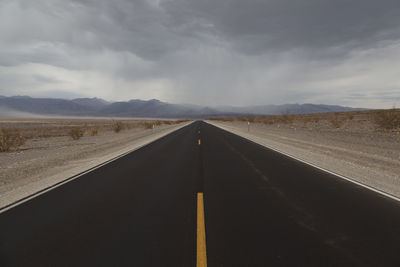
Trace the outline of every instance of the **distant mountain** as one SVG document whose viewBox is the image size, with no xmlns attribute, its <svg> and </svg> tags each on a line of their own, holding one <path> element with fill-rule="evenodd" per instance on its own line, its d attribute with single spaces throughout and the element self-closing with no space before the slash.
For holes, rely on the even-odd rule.
<svg viewBox="0 0 400 267">
<path fill-rule="evenodd" d="M 26 96 L 15 96 L 0 98 L 0 118 L 5 110 L 43 115 L 81 116 L 123 117 L 138 117 L 161 118 L 198 118 L 221 113 L 214 109 L 199 107 L 191 107 L 184 105 L 172 104 L 153 99 L 148 101 L 135 99 L 127 102 L 116 102 L 112 103 L 98 98 L 80 98 L 71 100 L 47 98 L 34 98 Z"/>
<path fill-rule="evenodd" d="M 336 112 L 340 112 L 356 110 L 363 110 L 361 109 L 340 106 L 336 105 L 310 104 L 285 104 L 283 105 L 264 105 L 241 107 L 221 107 L 219 110 L 223 112 L 239 113 L 243 114 L 264 115 L 270 115 L 293 114 L 304 114 L 315 113 Z"/>
<path fill-rule="evenodd" d="M 162 118 L 167 117 L 171 118 L 190 117 L 202 117 L 200 116 L 216 113 L 218 113 L 218 111 L 205 108 L 200 108 L 188 107 L 184 105 L 166 103 L 155 99 L 149 100 L 147 101 L 135 99 L 127 102 L 116 102 L 109 105 L 100 111 L 99 114 L 102 116 L 109 116 L 132 117 L 157 117 Z"/>
<path fill-rule="evenodd" d="M 96 110 L 99 110 L 105 107 L 111 103 L 109 102 L 99 98 L 78 98 L 71 100 L 71 101 L 77 104 L 82 105 L 87 107 L 92 108 Z"/>
<path fill-rule="evenodd" d="M 259 115 L 299 114 L 310 113 L 338 112 L 343 111 L 360 110 L 347 107 L 328 105 L 302 104 L 273 105 L 238 107 L 216 107 L 212 108 L 195 105 L 179 104 L 173 104 L 164 102 L 154 99 L 148 101 L 135 99 L 125 102 L 108 102 L 102 99 L 96 98 L 79 98 L 71 100 L 48 98 L 34 98 L 27 96 L 15 96 L 11 97 L 0 97 L 0 117 L 8 111 L 12 111 L 42 115 L 82 116 L 122 117 L 172 118 L 202 118 L 224 116 Z"/>
<path fill-rule="evenodd" d="M 0 98 L 0 107 L 7 108 L 16 111 L 38 114 L 53 115 L 61 115 L 74 116 L 89 115 L 93 114 L 93 108 L 92 108 L 72 102 L 71 100 L 60 99 L 46 98 L 33 98 L 26 96 L 14 96 L 10 97 Z"/>
</svg>

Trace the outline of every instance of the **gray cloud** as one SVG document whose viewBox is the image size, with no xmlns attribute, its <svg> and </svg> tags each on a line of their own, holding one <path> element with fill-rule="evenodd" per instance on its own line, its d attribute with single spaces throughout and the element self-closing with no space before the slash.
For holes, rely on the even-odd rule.
<svg viewBox="0 0 400 267">
<path fill-rule="evenodd" d="M 200 18 L 206 21 L 216 29 L 217 33 L 230 41 L 242 51 L 252 54 L 274 50 L 285 50 L 293 48 L 304 48 L 308 49 L 323 48 L 345 44 L 350 46 L 365 45 L 366 41 L 374 41 L 393 38 L 398 39 L 399 35 L 399 28 L 400 6 L 398 1 L 394 0 L 375 1 L 323 0 L 306 0 L 300 1 L 270 0 L 266 1 L 254 0 L 242 1 L 238 0 L 226 1 L 211 1 L 179 0 L 177 1 L 168 1 L 165 5 L 170 13 L 177 17 L 183 17 L 180 22 L 189 20 L 194 17 Z"/>
<path fill-rule="evenodd" d="M 298 102 L 319 102 L 360 106 L 387 107 L 400 98 L 400 76 L 396 70 L 400 68 L 400 2 L 393 0 L 301 0 L 297 1 L 281 0 L 222 0 L 218 1 L 176 0 L 75 0 L 71 1 L 41 0 L 34 1 L 20 0 L 0 0 L 0 94 L 12 95 L 16 94 L 64 96 L 88 95 L 102 97 L 113 100 L 132 98 L 158 98 L 162 100 L 212 105 L 223 104 L 241 105 Z"/>
</svg>

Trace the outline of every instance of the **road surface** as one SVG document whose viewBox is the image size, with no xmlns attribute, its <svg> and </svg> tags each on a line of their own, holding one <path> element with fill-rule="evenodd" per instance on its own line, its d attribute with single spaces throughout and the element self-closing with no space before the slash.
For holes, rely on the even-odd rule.
<svg viewBox="0 0 400 267">
<path fill-rule="evenodd" d="M 0 214 L 0 266 L 195 266 L 199 255 L 211 266 L 400 266 L 400 206 L 398 202 L 359 186 L 268 149 L 203 122 L 195 122 L 138 150 L 63 185 Z"/>
</svg>

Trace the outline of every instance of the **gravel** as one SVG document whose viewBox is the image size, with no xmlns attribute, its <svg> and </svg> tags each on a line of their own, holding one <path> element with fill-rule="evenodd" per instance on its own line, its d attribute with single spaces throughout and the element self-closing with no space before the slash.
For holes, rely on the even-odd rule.
<svg viewBox="0 0 400 267">
<path fill-rule="evenodd" d="M 78 140 L 74 140 L 66 136 L 38 138 L 29 140 L 26 144 L 16 151 L 4 153 L 0 153 L 0 207 L 3 207 L 59 182 L 64 180 L 127 152 L 138 148 L 172 132 L 188 124 L 189 123 L 182 123 L 177 125 L 164 125 L 155 127 L 154 130 L 150 129 L 136 128 L 116 133 L 109 131 L 103 133 L 97 136 L 85 136 Z"/>
<path fill-rule="evenodd" d="M 302 160 L 369 186 L 394 196 L 400 197 L 400 135 L 396 132 L 381 132 L 372 130 L 372 128 L 355 129 L 343 127 L 339 129 L 327 127 L 318 129 L 307 127 L 301 128 L 290 125 L 267 125 L 260 123 L 251 123 L 249 133 L 247 122 L 243 122 L 235 121 L 231 122 L 207 121 L 209 123 L 268 147 L 281 151 L 294 157 Z"/>
</svg>

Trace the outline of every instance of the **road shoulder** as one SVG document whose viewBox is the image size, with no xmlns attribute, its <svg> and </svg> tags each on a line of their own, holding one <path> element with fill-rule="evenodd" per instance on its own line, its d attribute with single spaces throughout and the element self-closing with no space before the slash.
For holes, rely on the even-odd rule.
<svg viewBox="0 0 400 267">
<path fill-rule="evenodd" d="M 281 136 L 264 130 L 256 129 L 253 124 L 250 133 L 245 125 L 237 125 L 227 122 L 205 121 L 210 124 L 266 147 L 299 160 L 347 179 L 371 188 L 397 198 L 400 196 L 400 161 L 392 158 L 383 157 L 372 153 L 367 153 L 354 149 L 350 149 L 342 148 L 333 144 L 327 145 L 321 143 L 317 140 L 310 142 L 302 138 L 300 134 L 298 138 L 291 136 L 285 136 L 284 131 Z M 350 143 L 348 148 L 352 147 Z"/>
<path fill-rule="evenodd" d="M 74 160 L 70 160 L 60 165 L 56 165 L 52 167 L 34 174 L 30 177 L 24 179 L 22 184 L 18 184 L 17 181 L 9 186 L 0 195 L 0 210 L 3 211 L 16 204 L 29 198 L 34 195 L 42 193 L 48 189 L 76 178 L 87 172 L 92 170 L 114 160 L 119 158 L 124 155 L 132 152 L 157 140 L 192 123 L 193 122 L 186 122 L 180 124 L 164 128 L 153 132 L 151 131 L 137 136 L 124 143 L 116 144 L 95 154 L 86 155 Z"/>
</svg>

